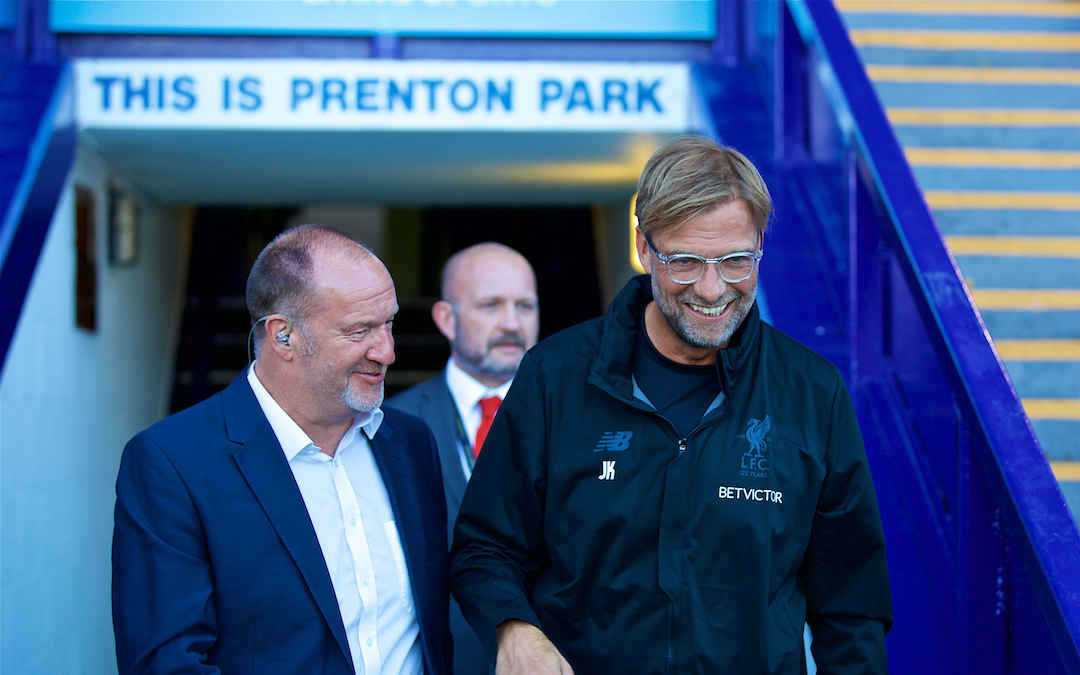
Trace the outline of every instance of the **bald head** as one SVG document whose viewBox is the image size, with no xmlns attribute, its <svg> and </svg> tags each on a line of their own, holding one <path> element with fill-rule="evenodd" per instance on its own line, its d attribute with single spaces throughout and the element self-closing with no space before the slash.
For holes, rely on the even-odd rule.
<svg viewBox="0 0 1080 675">
<path fill-rule="evenodd" d="M 495 387 L 512 378 L 525 352 L 537 342 L 539 328 L 539 316 L 535 275 L 527 259 L 515 250 L 501 244 L 489 242 L 471 246 L 456 253 L 445 264 L 442 277 L 442 300 L 433 307 L 433 317 L 440 330 L 450 341 L 452 354 L 456 364 L 486 386 Z"/>
</svg>

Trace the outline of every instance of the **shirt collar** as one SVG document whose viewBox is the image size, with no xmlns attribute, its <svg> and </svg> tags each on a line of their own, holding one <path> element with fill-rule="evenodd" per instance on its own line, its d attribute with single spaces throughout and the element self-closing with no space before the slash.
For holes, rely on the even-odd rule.
<svg viewBox="0 0 1080 675">
<path fill-rule="evenodd" d="M 287 460 L 291 461 L 295 456 L 309 446 L 315 448 L 311 440 L 298 424 L 289 416 L 266 389 L 256 375 L 254 364 L 248 368 L 247 379 L 263 412 L 271 426 L 281 446 Z M 356 414 L 353 424 L 343 437 L 338 447 L 343 447 L 352 441 L 356 432 L 361 429 L 369 440 L 373 439 L 381 425 L 384 415 L 382 409 L 377 407 L 374 411 Z"/>
<path fill-rule="evenodd" d="M 475 407 L 482 398 L 494 396 L 504 399 L 512 384 L 513 378 L 494 388 L 490 388 L 478 381 L 459 367 L 451 356 L 448 362 L 446 374 L 447 384 L 454 398 L 458 402 L 460 407 L 469 410 Z"/>
</svg>

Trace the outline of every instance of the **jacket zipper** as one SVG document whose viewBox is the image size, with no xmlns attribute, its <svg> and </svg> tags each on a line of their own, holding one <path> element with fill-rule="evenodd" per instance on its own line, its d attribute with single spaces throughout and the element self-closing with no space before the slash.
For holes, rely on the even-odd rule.
<svg viewBox="0 0 1080 675">
<path fill-rule="evenodd" d="M 675 667 L 674 642 L 673 637 L 676 611 L 677 607 L 676 601 L 672 600 L 669 604 L 668 652 L 667 658 L 668 664 L 667 671 L 670 675 Z M 707 422 L 700 422 L 687 436 L 683 437 L 678 440 L 678 457 L 681 457 L 686 452 L 690 436 L 714 421 L 722 417 L 730 402 L 724 408 L 714 419 Z M 670 419 L 661 414 L 654 409 L 654 414 L 668 423 L 678 436 L 678 430 Z M 721 382 L 721 389 L 723 392 L 723 386 Z"/>
</svg>

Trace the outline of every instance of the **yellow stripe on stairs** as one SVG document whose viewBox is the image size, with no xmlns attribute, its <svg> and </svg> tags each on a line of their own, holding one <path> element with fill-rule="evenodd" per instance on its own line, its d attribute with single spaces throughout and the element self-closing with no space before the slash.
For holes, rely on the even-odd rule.
<svg viewBox="0 0 1080 675">
<path fill-rule="evenodd" d="M 1080 258 L 1080 237 L 1045 237 L 953 235 L 946 238 L 950 250 L 956 255 L 976 255 L 999 256 L 1065 258 Z"/>
<path fill-rule="evenodd" d="M 890 122 L 895 125 L 954 126 L 1044 127 L 1065 127 L 1080 126 L 1080 110 L 1032 109 L 959 109 L 937 108 L 891 108 L 886 111 Z"/>
<path fill-rule="evenodd" d="M 1061 310 L 1080 310 L 1080 289 L 971 289 L 972 297 L 980 310 L 1009 310 L 1032 311 Z"/>
<path fill-rule="evenodd" d="M 959 31 L 868 29 L 855 29 L 849 31 L 852 42 L 858 47 L 894 47 L 918 49 L 953 50 L 1023 51 L 1032 52 L 1065 52 L 1080 51 L 1080 34 L 1068 32 Z"/>
<path fill-rule="evenodd" d="M 963 167 L 1065 169 L 1080 168 L 1080 152 L 1074 151 L 1040 150 L 993 148 L 950 148 L 912 147 L 905 149 L 905 154 L 912 165 L 923 166 L 940 166 Z"/>
<path fill-rule="evenodd" d="M 1029 340 L 996 340 L 995 345 L 1001 358 L 1007 361 L 1080 361 L 1080 339 L 1031 339 Z"/>
<path fill-rule="evenodd" d="M 1080 399 L 1022 399 L 1022 404 L 1029 419 L 1080 420 Z"/>
<path fill-rule="evenodd" d="M 1075 210 L 1080 211 L 1080 193 L 1068 192 L 1002 192 L 980 191 L 949 191 L 929 190 L 924 193 L 928 203 L 933 209 L 983 209 L 994 210 L 998 209 L 1071 211 Z"/>
<path fill-rule="evenodd" d="M 877 81 L 949 83 L 1036 85 L 1080 85 L 1080 70 L 1065 68 L 1052 69 L 1042 68 L 1009 68 L 987 67 L 948 66 L 871 65 L 866 65 L 866 71 L 871 79 Z"/>
<path fill-rule="evenodd" d="M 1027 2 L 1008 1 L 1004 0 L 987 2 L 946 0 L 909 0 L 901 2 L 894 0 L 836 0 L 835 4 L 840 13 L 926 14 L 957 15 L 1001 15 L 1059 17 L 1080 17 L 1080 4 L 1073 2 L 1031 0 Z"/>
<path fill-rule="evenodd" d="M 1056 479 L 1061 482 L 1067 482 L 1080 481 L 1080 462 L 1072 462 L 1058 461 L 1056 462 L 1050 462 L 1052 471 Z"/>
</svg>

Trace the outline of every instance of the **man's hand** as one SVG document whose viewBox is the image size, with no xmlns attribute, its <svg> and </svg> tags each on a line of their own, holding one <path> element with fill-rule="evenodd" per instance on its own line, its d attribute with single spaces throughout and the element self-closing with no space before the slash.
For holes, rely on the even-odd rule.
<svg viewBox="0 0 1080 675">
<path fill-rule="evenodd" d="M 499 624 L 496 629 L 497 643 L 496 675 L 573 675 L 573 670 L 557 649 L 546 637 L 541 630 L 532 624 L 521 620 L 511 619 Z"/>
</svg>

